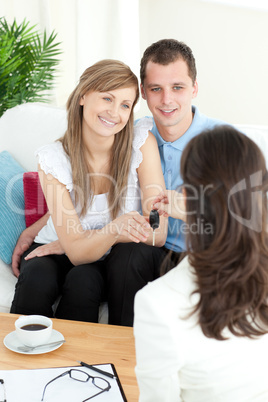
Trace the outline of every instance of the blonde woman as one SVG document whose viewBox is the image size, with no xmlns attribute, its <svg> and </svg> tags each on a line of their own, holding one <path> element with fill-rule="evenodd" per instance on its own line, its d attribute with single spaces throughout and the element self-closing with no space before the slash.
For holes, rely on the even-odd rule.
<svg viewBox="0 0 268 402">
<path fill-rule="evenodd" d="M 98 320 L 98 311 L 101 301 L 107 298 L 109 291 L 106 273 L 108 267 L 111 248 L 118 243 L 129 242 L 152 244 L 152 231 L 146 218 L 149 214 L 152 199 L 165 187 L 156 140 L 149 131 L 150 127 L 141 126 L 133 134 L 133 110 L 139 96 L 138 80 L 128 66 L 116 60 L 103 60 L 90 67 L 83 73 L 77 86 L 71 94 L 67 103 L 68 119 L 68 127 L 64 136 L 56 142 L 41 148 L 37 152 L 39 163 L 39 175 L 50 213 L 48 221 L 35 238 L 34 243 L 25 253 L 20 266 L 20 273 L 11 310 L 12 313 L 53 315 L 52 306 L 60 294 L 60 302 L 55 313 L 55 317 L 95 322 Z M 165 244 L 166 232 L 165 218 L 161 218 L 160 227 L 156 236 L 157 246 Z M 108 308 L 112 311 L 117 302 L 110 298 Z"/>
</svg>

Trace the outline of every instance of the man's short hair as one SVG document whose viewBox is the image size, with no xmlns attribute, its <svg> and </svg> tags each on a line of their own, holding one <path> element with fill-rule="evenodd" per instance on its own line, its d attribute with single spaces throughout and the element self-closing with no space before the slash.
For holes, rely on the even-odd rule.
<svg viewBox="0 0 268 402">
<path fill-rule="evenodd" d="M 145 51 L 141 60 L 140 67 L 140 75 L 141 83 L 143 86 L 146 75 L 146 67 L 149 61 L 159 64 L 163 65 L 167 65 L 180 59 L 184 60 L 188 67 L 188 73 L 194 84 L 196 80 L 197 73 L 195 61 L 192 51 L 185 43 L 178 41 L 174 39 L 163 39 L 154 43 L 148 47 Z"/>
</svg>

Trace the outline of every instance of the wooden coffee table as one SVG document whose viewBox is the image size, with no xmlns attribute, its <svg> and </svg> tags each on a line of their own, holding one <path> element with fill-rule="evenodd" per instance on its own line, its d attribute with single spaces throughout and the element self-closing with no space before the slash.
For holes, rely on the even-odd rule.
<svg viewBox="0 0 268 402">
<path fill-rule="evenodd" d="M 128 401 L 133 402 L 137 402 L 139 393 L 134 369 L 136 364 L 133 328 L 109 325 L 89 323 L 57 319 L 53 319 L 53 328 L 59 331 L 63 334 L 66 341 L 60 348 L 46 354 L 32 355 L 19 354 L 9 350 L 4 346 L 3 341 L 6 335 L 14 330 L 14 323 L 19 315 L 12 314 L 0 313 L 0 370 L 19 369 L 27 369 L 71 366 L 78 365 L 77 361 L 84 361 L 90 364 L 112 363 L 114 364 Z"/>
</svg>

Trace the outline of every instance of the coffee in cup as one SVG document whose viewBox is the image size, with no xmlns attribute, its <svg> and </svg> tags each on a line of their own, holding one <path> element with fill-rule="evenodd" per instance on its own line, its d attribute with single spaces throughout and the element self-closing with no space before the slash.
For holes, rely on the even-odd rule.
<svg viewBox="0 0 268 402">
<path fill-rule="evenodd" d="M 19 341 L 23 344 L 29 346 L 37 346 L 48 342 L 51 336 L 52 332 L 52 326 L 53 324 L 51 319 L 45 316 L 39 315 L 30 315 L 28 316 L 20 316 L 15 322 L 16 335 L 17 335 Z"/>
</svg>

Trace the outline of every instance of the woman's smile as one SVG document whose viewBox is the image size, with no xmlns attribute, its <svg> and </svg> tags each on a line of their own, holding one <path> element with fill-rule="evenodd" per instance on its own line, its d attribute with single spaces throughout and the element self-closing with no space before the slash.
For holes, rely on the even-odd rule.
<svg viewBox="0 0 268 402">
<path fill-rule="evenodd" d="M 111 120 L 107 120 L 109 119 L 99 116 L 98 116 L 100 121 L 106 126 L 109 127 L 113 127 L 118 123 Z"/>
<path fill-rule="evenodd" d="M 107 136 L 114 135 L 122 130 L 127 123 L 130 115 L 135 98 L 136 92 L 134 87 L 127 88 L 121 88 L 106 92 L 89 91 L 80 99 L 80 105 L 83 106 L 83 120 L 82 122 L 84 135 L 90 135 Z"/>
</svg>

